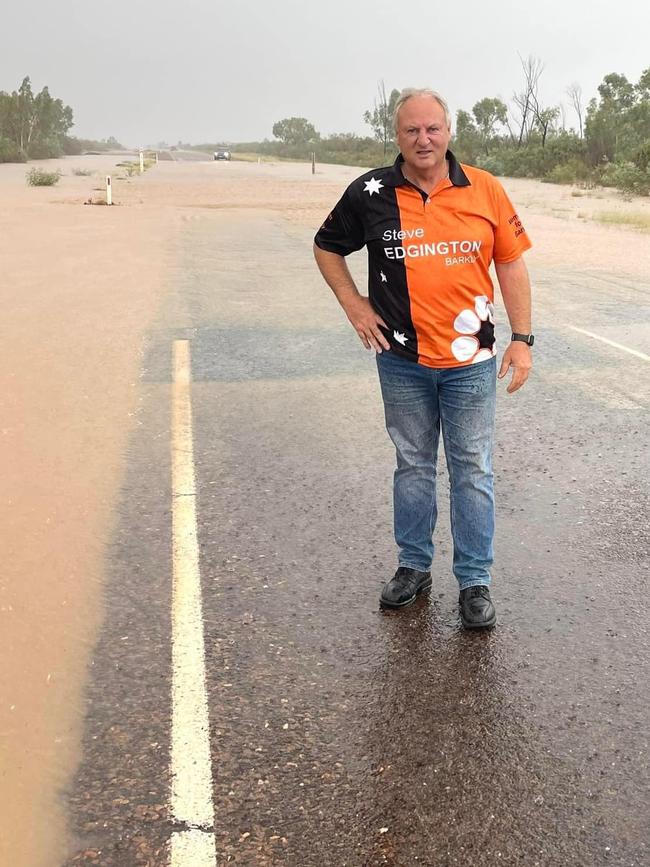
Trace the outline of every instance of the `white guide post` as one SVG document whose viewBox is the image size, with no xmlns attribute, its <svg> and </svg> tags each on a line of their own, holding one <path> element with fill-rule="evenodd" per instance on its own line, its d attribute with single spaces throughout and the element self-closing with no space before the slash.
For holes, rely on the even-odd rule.
<svg viewBox="0 0 650 867">
<path fill-rule="evenodd" d="M 107 174 L 106 179 L 106 205 L 112 205 L 112 191 L 111 176 Z"/>
<path fill-rule="evenodd" d="M 141 149 L 139 154 L 140 162 L 140 173 L 142 174 L 144 171 L 144 155 L 142 150 Z"/>
</svg>

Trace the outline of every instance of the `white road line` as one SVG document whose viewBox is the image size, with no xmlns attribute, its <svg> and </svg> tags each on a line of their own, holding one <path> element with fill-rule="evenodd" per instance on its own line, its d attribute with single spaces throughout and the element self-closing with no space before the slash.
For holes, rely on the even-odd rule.
<svg viewBox="0 0 650 867">
<path fill-rule="evenodd" d="M 613 347 L 626 352 L 645 361 L 650 361 L 650 356 L 603 337 L 581 328 L 567 324 L 566 327 L 572 330 L 600 341 Z"/>
<path fill-rule="evenodd" d="M 216 867 L 212 774 L 209 735 L 209 728 L 196 511 L 196 493 L 193 449 L 190 352 L 188 340 L 174 341 L 174 371 L 172 405 L 172 525 L 173 547 L 172 650 L 171 812 L 174 820 L 187 826 L 187 830 L 172 833 L 170 845 L 171 867 Z"/>
</svg>

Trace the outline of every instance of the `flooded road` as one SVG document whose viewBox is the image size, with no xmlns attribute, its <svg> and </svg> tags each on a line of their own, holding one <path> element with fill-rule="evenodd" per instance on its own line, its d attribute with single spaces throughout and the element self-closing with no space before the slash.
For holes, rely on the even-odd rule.
<svg viewBox="0 0 650 867">
<path fill-rule="evenodd" d="M 314 268 L 304 197 L 332 200 L 353 170 L 333 170 L 311 190 L 297 167 L 161 165 L 131 191 L 129 214 L 139 210 L 151 249 L 120 297 L 91 324 L 111 330 L 97 348 L 85 320 L 67 330 L 71 306 L 57 301 L 61 326 L 45 330 L 83 342 L 73 378 L 60 373 L 32 404 L 23 430 L 44 432 L 20 463 L 44 480 L 43 523 L 57 500 L 63 561 L 51 556 L 52 534 L 29 529 L 38 485 L 12 537 L 16 578 L 9 590 L 24 608 L 12 621 L 17 652 L 6 675 L 22 725 L 1 726 L 9 774 L 2 777 L 2 799 L 29 792 L 20 770 L 30 766 L 52 828 L 34 831 L 35 805 L 20 796 L 3 842 L 6 864 L 167 865 L 173 836 L 195 833 L 213 842 L 217 864 L 272 865 L 583 865 L 649 863 L 647 707 L 650 703 L 650 645 L 643 603 L 650 571 L 648 415 L 650 396 L 645 360 L 610 342 L 644 354 L 650 341 L 648 286 L 639 275 L 555 264 L 534 251 L 529 258 L 537 290 L 535 375 L 517 396 L 499 395 L 495 462 L 498 508 L 494 592 L 500 624 L 491 634 L 466 634 L 459 628 L 443 477 L 433 592 L 402 612 L 379 612 L 378 592 L 395 567 L 390 499 L 393 453 L 386 435 L 373 358 L 364 353 Z M 172 484 L 174 348 L 187 340 L 191 367 L 192 448 L 204 640 L 212 821 L 193 825 L 171 805 L 173 522 L 180 493 Z M 46 706 L 39 684 L 58 656 L 69 687 L 54 694 L 62 707 Z M 40 362 L 12 367 L 37 384 L 58 347 L 45 341 Z M 25 731 L 40 725 L 50 728 L 16 754 Z M 133 289 L 149 262 L 159 262 L 147 289 Z M 548 232 L 546 215 L 527 217 L 531 234 Z M 61 445 L 56 458 L 35 462 L 49 441 Z M 79 413 L 80 394 L 91 394 L 92 413 Z M 162 204 L 164 187 L 175 189 L 174 210 Z M 68 620 L 57 608 L 63 597 L 73 601 Z M 67 381 L 71 400 L 60 403 L 59 383 Z M 68 732 L 61 759 L 52 740 Z M 34 839 L 30 857 L 23 833 L 28 826 Z M 42 419 L 59 419 L 50 437 Z M 20 595 L 21 578 L 38 592 Z M 509 335 L 501 312 L 500 343 Z M 353 264 L 363 280 L 363 257 Z"/>
</svg>

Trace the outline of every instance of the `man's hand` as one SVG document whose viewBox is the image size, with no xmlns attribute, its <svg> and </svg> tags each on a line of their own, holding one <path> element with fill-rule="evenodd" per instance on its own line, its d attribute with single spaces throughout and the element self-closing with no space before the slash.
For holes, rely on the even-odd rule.
<svg viewBox="0 0 650 867">
<path fill-rule="evenodd" d="M 527 381 L 532 365 L 532 354 L 531 349 L 526 343 L 519 341 L 512 341 L 504 353 L 498 375 L 498 379 L 503 379 L 511 366 L 513 371 L 510 383 L 506 389 L 508 393 L 512 393 L 519 389 Z"/>
<path fill-rule="evenodd" d="M 379 355 L 384 349 L 389 351 L 390 345 L 378 326 L 387 327 L 385 322 L 373 309 L 367 297 L 359 295 L 346 304 L 344 308 L 347 316 L 360 338 L 365 348 L 369 350 L 374 349 Z"/>
</svg>

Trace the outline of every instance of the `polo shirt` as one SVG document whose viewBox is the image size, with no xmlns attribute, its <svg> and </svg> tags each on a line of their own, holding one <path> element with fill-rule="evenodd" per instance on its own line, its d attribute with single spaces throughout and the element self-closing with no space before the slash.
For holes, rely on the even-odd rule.
<svg viewBox="0 0 650 867">
<path fill-rule="evenodd" d="M 494 288 L 489 272 L 490 262 L 507 263 L 518 259 L 532 244 L 501 183 L 488 172 L 459 163 L 448 150 L 449 174 L 429 195 L 406 179 L 402 171 L 403 156 L 399 155 L 393 165 L 369 171 L 351 183 L 314 238 L 318 248 L 345 256 L 366 246 L 368 254 L 368 295 L 372 306 L 388 325 L 381 329 L 395 354 L 429 367 L 442 368 L 462 366 L 489 359 L 496 354 L 494 331 Z"/>
</svg>

